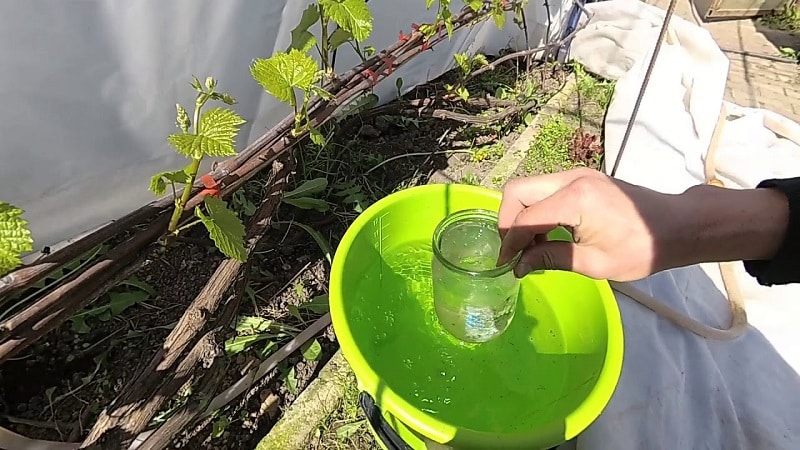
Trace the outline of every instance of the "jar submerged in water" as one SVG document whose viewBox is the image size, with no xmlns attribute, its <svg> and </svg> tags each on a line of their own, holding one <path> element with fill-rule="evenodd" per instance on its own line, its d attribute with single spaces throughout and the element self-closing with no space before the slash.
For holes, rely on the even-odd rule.
<svg viewBox="0 0 800 450">
<path fill-rule="evenodd" d="M 503 266 L 496 265 L 499 254 L 501 239 L 498 232 L 498 216 L 494 212 L 477 209 L 470 209 L 451 214 L 439 223 L 434 233 L 432 245 L 433 249 L 432 274 L 435 310 L 441 326 L 455 337 L 463 341 L 475 343 L 486 342 L 500 335 L 506 330 L 514 316 L 519 292 L 519 280 L 513 275 L 513 268 L 519 260 L 520 254 Z"/>
</svg>

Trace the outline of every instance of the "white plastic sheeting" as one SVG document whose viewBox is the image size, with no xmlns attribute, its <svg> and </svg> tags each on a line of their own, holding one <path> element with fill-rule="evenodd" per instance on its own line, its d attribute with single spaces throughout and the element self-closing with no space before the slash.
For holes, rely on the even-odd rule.
<svg viewBox="0 0 800 450">
<path fill-rule="evenodd" d="M 622 294 L 617 295 L 625 328 L 625 357 L 620 382 L 609 405 L 596 422 L 565 448 L 590 449 L 800 449 L 800 308 L 800 285 L 762 287 L 738 265 L 736 275 L 744 298 L 750 326 L 745 335 L 729 342 L 707 340 L 675 326 Z M 667 41 L 661 49 L 616 177 L 663 192 L 679 193 L 704 181 L 703 167 L 708 147 L 720 110 L 729 62 L 709 34 L 693 24 L 673 16 Z M 605 121 L 606 155 L 609 162 L 615 159 L 664 17 L 664 11 L 635 0 L 613 0 L 588 6 L 596 14 L 588 26 L 575 37 L 571 55 L 596 73 L 619 80 Z M 754 188 L 762 179 L 800 176 L 800 124 L 766 110 L 743 108 L 730 104 L 716 156 L 718 177 L 730 188 Z M 727 328 L 732 318 L 716 263 L 667 271 L 633 284 L 678 311 L 716 328 Z"/>
<path fill-rule="evenodd" d="M 207 0 L 139 1 L 91 0 L 65 2 L 0 0 L 0 199 L 25 209 L 37 249 L 68 239 L 121 216 L 154 199 L 147 189 L 150 176 L 160 171 L 182 168 L 187 162 L 167 145 L 166 136 L 175 131 L 175 102 L 191 107 L 195 93 L 188 84 L 193 74 L 202 79 L 210 74 L 219 80 L 219 90 L 227 91 L 240 101 L 233 108 L 248 121 L 240 134 L 237 148 L 242 148 L 287 115 L 290 108 L 267 95 L 248 73 L 251 59 L 266 57 L 289 46 L 291 29 L 297 24 L 309 0 L 229 0 L 224 2 Z M 395 77 L 403 77 L 405 90 L 436 77 L 453 66 L 453 54 L 463 51 L 493 53 L 506 46 L 521 47 L 524 36 L 509 18 L 502 32 L 490 21 L 454 35 L 453 40 L 419 56 L 375 89 L 384 102 L 395 96 Z M 379 50 L 396 41 L 400 30 L 410 33 L 411 23 L 432 22 L 436 12 L 425 10 L 425 0 L 392 1 L 373 0 L 368 4 L 375 18 L 374 31 L 368 43 Z M 548 18 L 542 3 L 531 2 L 526 12 L 532 45 L 542 44 Z M 553 37 L 560 34 L 562 20 L 573 4 L 568 0 L 550 2 Z M 360 62 L 350 49 L 342 46 L 336 64 L 340 73 Z"/>
</svg>

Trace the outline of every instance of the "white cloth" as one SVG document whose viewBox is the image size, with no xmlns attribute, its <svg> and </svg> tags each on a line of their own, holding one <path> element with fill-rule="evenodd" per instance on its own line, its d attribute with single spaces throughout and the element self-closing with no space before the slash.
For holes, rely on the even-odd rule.
<svg viewBox="0 0 800 450">
<path fill-rule="evenodd" d="M 150 176 L 161 171 L 179 169 L 188 163 L 168 145 L 166 137 L 175 131 L 175 102 L 180 102 L 189 110 L 196 94 L 189 85 L 192 75 L 217 77 L 220 90 L 229 92 L 240 102 L 233 108 L 246 120 L 236 146 L 242 148 L 290 113 L 290 107 L 267 95 L 250 76 L 249 66 L 253 58 L 264 58 L 290 45 L 290 34 L 311 0 L 225 1 L 197 0 L 142 0 L 134 2 L 114 0 L 89 0 L 68 2 L 0 0 L 0 137 L 0 200 L 25 209 L 37 251 L 117 218 L 155 199 L 148 189 Z M 525 44 L 521 30 L 512 22 L 510 13 L 505 28 L 499 31 L 490 20 L 459 32 L 450 40 L 413 59 L 374 89 L 384 102 L 396 98 L 395 78 L 403 77 L 404 92 L 440 75 L 454 65 L 453 54 L 465 51 L 494 53 L 508 45 L 519 48 Z M 376 22 L 368 44 L 379 50 L 396 41 L 400 31 L 410 33 L 412 23 L 431 23 L 437 9 L 426 10 L 424 0 L 405 2 L 373 1 L 368 4 Z M 547 15 L 542 2 L 531 2 L 526 9 L 532 45 L 540 45 L 547 26 Z M 572 0 L 549 2 L 556 36 Z M 345 45 L 337 55 L 336 68 L 340 73 L 359 63 L 354 53 Z M 453 10 L 464 5 L 454 1 Z"/>
<path fill-rule="evenodd" d="M 675 326 L 629 298 L 618 294 L 625 332 L 625 355 L 621 379 L 612 400 L 597 421 L 566 447 L 582 449 L 799 449 L 800 445 L 800 333 L 800 286 L 761 287 L 739 265 L 737 272 L 751 326 L 744 336 L 729 342 L 707 340 Z M 662 48 L 618 170 L 617 177 L 664 192 L 677 193 L 704 181 L 703 162 L 720 110 L 729 62 L 708 33 L 694 24 L 673 16 L 667 41 Z M 636 0 L 613 0 L 587 6 L 595 14 L 587 27 L 576 36 L 570 55 L 599 75 L 619 80 L 605 122 L 607 170 L 611 170 L 664 17 L 664 11 Z M 730 106 L 717 155 L 717 170 L 727 187 L 750 188 L 765 178 L 800 176 L 800 144 L 775 134 L 799 136 L 800 126 L 773 112 Z M 728 328 L 731 317 L 717 265 L 703 265 L 667 271 L 633 284 L 669 306 L 711 326 Z"/>
</svg>

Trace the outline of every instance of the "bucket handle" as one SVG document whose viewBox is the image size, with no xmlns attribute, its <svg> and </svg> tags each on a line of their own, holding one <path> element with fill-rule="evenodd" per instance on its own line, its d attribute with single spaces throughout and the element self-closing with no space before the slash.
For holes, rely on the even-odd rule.
<svg viewBox="0 0 800 450">
<path fill-rule="evenodd" d="M 390 426 L 384 418 L 379 408 L 375 403 L 371 395 L 362 391 L 359 396 L 359 402 L 361 407 L 364 412 L 367 419 L 373 429 L 388 450 L 413 450 Z"/>
</svg>

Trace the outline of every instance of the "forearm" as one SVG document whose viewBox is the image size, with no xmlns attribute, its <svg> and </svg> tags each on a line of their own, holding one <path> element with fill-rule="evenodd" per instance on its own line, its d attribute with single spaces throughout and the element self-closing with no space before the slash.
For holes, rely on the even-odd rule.
<svg viewBox="0 0 800 450">
<path fill-rule="evenodd" d="M 763 261 L 773 259 L 784 241 L 789 221 L 789 204 L 785 195 L 776 189 L 759 189 L 739 190 L 703 185 L 694 187 L 675 197 L 676 229 L 672 230 L 673 242 L 665 244 L 673 246 L 672 260 L 667 264 L 675 267 L 705 262 L 742 261 Z"/>
</svg>

